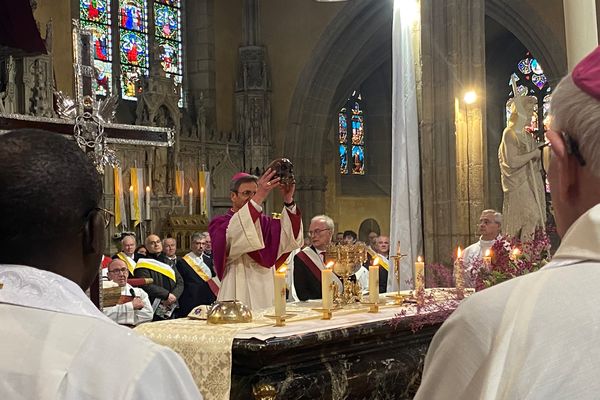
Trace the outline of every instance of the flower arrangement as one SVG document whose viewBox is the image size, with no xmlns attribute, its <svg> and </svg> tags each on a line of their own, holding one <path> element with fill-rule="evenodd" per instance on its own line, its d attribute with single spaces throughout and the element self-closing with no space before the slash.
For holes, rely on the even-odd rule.
<svg viewBox="0 0 600 400">
<path fill-rule="evenodd" d="M 468 272 L 476 290 L 479 291 L 510 279 L 536 271 L 548 263 L 550 256 L 550 240 L 544 229 L 538 228 L 531 239 L 522 241 L 509 235 L 505 235 L 498 239 L 493 245 L 491 249 L 491 261 L 488 265 L 479 259 L 473 261 L 472 265 Z"/>
</svg>

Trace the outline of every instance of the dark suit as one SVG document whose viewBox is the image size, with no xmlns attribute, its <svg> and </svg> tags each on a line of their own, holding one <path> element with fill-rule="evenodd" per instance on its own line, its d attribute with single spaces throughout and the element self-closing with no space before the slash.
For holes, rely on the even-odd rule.
<svg viewBox="0 0 600 400">
<path fill-rule="evenodd" d="M 311 299 L 322 299 L 322 294 L 321 281 L 314 275 L 306 264 L 296 255 L 294 258 L 294 264 L 293 273 L 294 285 L 298 298 L 303 301 Z M 317 252 L 315 248 L 311 246 L 309 251 Z"/>
<path fill-rule="evenodd" d="M 210 254 L 202 253 L 202 258 L 205 264 L 208 266 L 212 273 L 212 276 L 216 276 L 216 274 L 214 270 L 212 253 Z"/>
<path fill-rule="evenodd" d="M 205 282 L 183 258 L 180 258 L 177 263 L 177 267 L 183 279 L 184 285 L 184 289 L 179 301 L 180 308 L 177 315 L 184 317 L 195 307 L 202 304 L 207 305 L 212 304 L 216 299 L 216 297 L 210 288 L 207 282 Z M 211 276 L 215 276 L 214 271 Z"/>
</svg>

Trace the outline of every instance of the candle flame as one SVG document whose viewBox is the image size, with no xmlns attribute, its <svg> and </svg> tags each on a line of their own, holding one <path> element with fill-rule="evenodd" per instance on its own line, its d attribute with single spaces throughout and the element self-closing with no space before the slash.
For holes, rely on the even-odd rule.
<svg viewBox="0 0 600 400">
<path fill-rule="evenodd" d="M 285 265 L 280 266 L 276 271 L 278 273 L 286 273 L 287 269 L 287 265 L 283 264 Z"/>
<path fill-rule="evenodd" d="M 457 253 L 457 258 L 461 258 L 462 256 L 462 251 L 460 246 L 458 246 Z"/>
<path fill-rule="evenodd" d="M 190 193 L 188 194 L 192 194 L 193 193 L 193 189 L 194 188 L 190 187 L 188 192 Z"/>
<path fill-rule="evenodd" d="M 379 264 L 380 260 L 380 258 L 379 257 L 375 257 L 373 260 L 373 261 L 372 265 L 375 266 L 377 266 Z"/>
<path fill-rule="evenodd" d="M 129 189 L 130 192 L 133 192 L 134 189 L 132 184 Z"/>
<path fill-rule="evenodd" d="M 334 264 L 334 262 L 333 261 L 329 261 L 326 265 L 325 268 L 328 269 L 332 268 Z"/>
<path fill-rule="evenodd" d="M 514 248 L 512 252 L 512 255 L 516 257 L 517 256 L 519 256 L 521 252 L 518 248 Z"/>
<path fill-rule="evenodd" d="M 150 185 L 146 186 L 146 191 L 149 192 L 150 192 L 150 186 L 148 186 Z"/>
<path fill-rule="evenodd" d="M 489 249 L 488 248 L 485 252 L 485 257 L 490 257 L 491 255 L 491 250 Z"/>
<path fill-rule="evenodd" d="M 423 262 L 423 258 L 420 256 L 417 257 L 417 262 L 419 262 L 419 263 Z"/>
<path fill-rule="evenodd" d="M 204 193 L 204 187 L 201 187 L 200 192 L 203 193 Z"/>
</svg>

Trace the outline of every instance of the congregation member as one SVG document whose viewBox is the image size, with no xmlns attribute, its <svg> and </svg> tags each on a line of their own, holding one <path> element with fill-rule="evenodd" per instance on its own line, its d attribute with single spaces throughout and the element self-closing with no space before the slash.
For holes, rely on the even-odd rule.
<svg viewBox="0 0 600 400">
<path fill-rule="evenodd" d="M 202 248 L 202 257 L 204 262 L 210 269 L 213 273 L 213 276 L 215 276 L 214 271 L 214 263 L 212 255 L 212 244 L 209 232 L 203 232 L 200 240 Z"/>
<path fill-rule="evenodd" d="M 379 236 L 379 233 L 372 231 L 368 233 L 367 240 L 367 244 L 369 248 L 374 249 L 374 248 L 376 244 L 376 240 Z"/>
<path fill-rule="evenodd" d="M 598 315 L 600 268 L 600 46 L 581 61 L 558 85 L 552 96 L 550 129 L 545 133 L 551 151 L 548 175 L 557 232 L 562 240 L 552 260 L 538 271 L 510 280 L 477 293 L 466 299 L 436 333 L 426 357 L 423 378 L 416 399 L 590 399 L 599 397 L 600 383 L 597 378 L 600 352 L 600 319 Z"/>
<path fill-rule="evenodd" d="M 334 227 L 334 222 L 329 216 L 323 215 L 319 215 L 312 218 L 308 233 L 311 240 L 311 246 L 304 248 L 295 255 L 293 262 L 293 274 L 292 297 L 301 301 L 322 298 L 321 277 L 321 272 L 326 266 L 326 252 L 327 248 L 332 242 L 332 235 Z M 349 278 L 359 284 L 362 290 L 368 288 L 368 272 L 365 268 L 361 266 L 358 272 Z M 342 284 L 340 279 L 334 273 L 334 281 L 338 286 L 338 290 L 342 290 Z"/>
<path fill-rule="evenodd" d="M 136 278 L 152 278 L 154 283 L 143 286 L 143 288 L 148 294 L 155 314 L 154 320 L 170 319 L 174 316 L 174 312 L 177 307 L 177 301 L 184 289 L 184 282 L 176 267 L 170 267 L 167 257 L 163 252 L 161 238 L 153 233 L 146 238 L 145 245 L 148 250 L 148 256 L 138 260 L 134 274 Z"/>
<path fill-rule="evenodd" d="M 342 243 L 348 245 L 354 244 L 357 242 L 358 236 L 355 231 L 349 230 L 348 230 L 343 232 L 343 239 Z"/>
<path fill-rule="evenodd" d="M 132 333 L 128 328 L 117 325 L 96 308 L 85 293 L 97 276 L 105 244 L 105 229 L 110 223 L 110 214 L 100 207 L 102 196 L 102 181 L 89 157 L 80 150 L 75 142 L 55 133 L 30 128 L 0 134 L 0 209 L 8 210 L 0 220 L 0 237 L 5 248 L 12 250 L 0 253 L 0 334 L 2 341 L 0 348 L 0 399 L 144 399 L 157 398 L 202 399 L 182 358 L 171 350 Z"/>
<path fill-rule="evenodd" d="M 384 293 L 390 291 L 391 284 L 389 281 L 392 275 L 389 273 L 390 267 L 389 253 L 390 245 L 390 240 L 388 236 L 382 235 L 383 236 L 378 236 L 371 240 L 372 246 L 367 248 L 367 260 L 362 266 L 368 270 L 368 267 L 373 264 L 373 259 L 378 258 L 379 272 L 379 292 Z M 372 231 L 369 235 L 371 238 Z"/>
<path fill-rule="evenodd" d="M 205 262 L 203 256 L 203 251 L 206 236 L 202 233 L 197 232 L 191 235 L 191 251 L 178 260 L 177 269 L 181 275 L 184 283 L 184 289 L 179 301 L 179 309 L 178 314 L 181 316 L 187 316 L 192 309 L 199 305 L 210 305 L 215 301 L 219 291 L 220 286 L 220 282 L 211 269 Z"/>
<path fill-rule="evenodd" d="M 135 288 L 127 283 L 127 278 L 129 274 L 129 270 L 127 264 L 120 259 L 114 259 L 108 266 L 108 278 L 120 287 L 122 296 L 130 296 L 132 300 L 110 307 L 103 307 L 104 314 L 117 323 L 125 326 L 133 327 L 145 322 L 152 321 L 153 317 L 153 310 L 147 293 L 142 288 Z"/>
<path fill-rule="evenodd" d="M 135 236 L 131 235 L 125 235 L 121 240 L 121 251 L 112 257 L 114 259 L 119 259 L 126 263 L 128 269 L 131 277 L 133 276 L 137 260 L 143 255 L 136 253 L 136 241 Z"/>
<path fill-rule="evenodd" d="M 212 242 L 212 252 L 215 271 L 222 282 L 217 300 L 239 300 L 255 310 L 273 306 L 274 288 L 274 267 L 283 263 L 291 251 L 301 246 L 303 240 L 301 214 L 293 199 L 296 184 L 279 184 L 280 177 L 275 177 L 275 171 L 268 169 L 260 178 L 246 173 L 239 173 L 233 176 L 230 187 L 231 209 L 224 215 L 216 217 L 209 223 L 209 231 Z M 277 187 L 280 191 L 284 205 L 280 220 L 263 215 L 263 203 L 271 192 Z"/>
<path fill-rule="evenodd" d="M 176 254 L 177 250 L 177 242 L 175 238 L 165 238 L 162 243 L 163 247 L 163 251 L 166 259 L 166 263 L 174 269 L 179 259 Z"/>
<path fill-rule="evenodd" d="M 147 256 L 148 252 L 145 246 L 144 245 L 140 245 L 135 249 L 135 253 L 140 255 L 139 259 L 142 256 Z"/>
</svg>

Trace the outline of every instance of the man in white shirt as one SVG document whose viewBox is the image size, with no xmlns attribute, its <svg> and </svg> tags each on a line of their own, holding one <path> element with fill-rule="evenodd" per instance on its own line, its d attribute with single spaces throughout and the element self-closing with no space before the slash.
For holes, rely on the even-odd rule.
<svg viewBox="0 0 600 400">
<path fill-rule="evenodd" d="M 129 271 L 125 262 L 119 259 L 115 259 L 108 265 L 107 269 L 109 279 L 118 284 L 121 289 L 121 296 L 132 296 L 131 300 L 111 307 L 103 307 L 104 314 L 119 324 L 131 327 L 137 326 L 141 323 L 153 320 L 153 309 L 147 293 L 143 289 L 133 287 L 127 283 L 127 279 Z"/>
<path fill-rule="evenodd" d="M 468 246 L 464 251 L 462 255 L 463 262 L 465 269 L 466 286 L 473 287 L 473 276 L 477 272 L 472 270 L 475 269 L 483 268 L 483 256 L 485 256 L 486 251 L 491 249 L 495 242 L 499 237 L 501 231 L 502 221 L 502 214 L 492 209 L 483 210 L 479 220 L 479 231 L 481 235 L 479 241 Z"/>
<path fill-rule="evenodd" d="M 181 357 L 168 348 L 158 345 L 113 322 L 94 306 L 85 293 L 97 275 L 105 243 L 105 228 L 110 223 L 109 212 L 99 207 L 102 196 L 102 183 L 94 165 L 75 143 L 58 134 L 41 130 L 23 129 L 0 134 L 0 210 L 8 210 L 0 220 L 0 235 L 3 245 L 12 250 L 0 253 L 0 377 L 0 399 L 59 399 L 63 400 L 96 399 L 200 399 L 201 395 Z"/>
<path fill-rule="evenodd" d="M 559 83 L 551 99 L 551 128 L 546 134 L 551 152 L 548 174 L 557 230 L 562 240 L 551 262 L 538 271 L 486 289 L 467 298 L 442 326 L 433 339 L 426 358 L 421 386 L 416 396 L 416 400 L 458 399 L 594 399 L 600 392 L 600 382 L 597 378 L 600 371 L 600 316 L 598 312 L 600 271 L 600 49 L 596 49 L 585 58 Z"/>
</svg>

